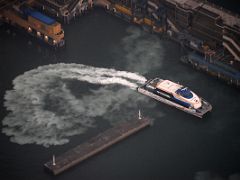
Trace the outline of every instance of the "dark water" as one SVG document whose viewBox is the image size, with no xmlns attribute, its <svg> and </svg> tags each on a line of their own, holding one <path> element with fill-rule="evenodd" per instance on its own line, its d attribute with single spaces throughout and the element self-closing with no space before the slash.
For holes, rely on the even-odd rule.
<svg viewBox="0 0 240 180">
<path fill-rule="evenodd" d="M 147 34 L 139 29 L 126 23 L 99 10 L 98 9 L 64 28 L 67 41 L 67 47 L 60 51 L 54 51 L 42 46 L 19 33 L 2 28 L 0 32 L 0 57 L 1 61 L 0 72 L 1 117 L 2 120 L 8 113 L 3 106 L 5 91 L 12 89 L 12 80 L 18 75 L 42 65 L 53 64 L 61 62 L 84 64 L 98 67 L 113 68 L 133 72 L 137 72 L 147 78 L 160 77 L 179 82 L 189 87 L 213 104 L 213 112 L 203 119 L 199 119 L 145 97 L 134 104 L 132 99 L 123 103 L 118 110 L 121 113 L 113 112 L 96 118 L 95 128 L 89 128 L 84 134 L 71 137 L 69 143 L 61 146 L 51 146 L 47 148 L 40 145 L 31 144 L 21 145 L 11 142 L 5 134 L 1 133 L 0 138 L 1 145 L 0 152 L 0 179 L 40 179 L 136 179 L 194 180 L 207 179 L 240 179 L 240 131 L 239 90 L 229 87 L 225 84 L 200 72 L 195 71 L 179 62 L 182 51 L 179 45 L 169 41 L 163 40 L 156 36 Z M 154 126 L 145 130 L 114 146 L 101 154 L 94 157 L 57 177 L 50 176 L 43 169 L 43 164 L 51 158 L 52 154 L 59 154 L 77 145 L 110 125 L 111 120 L 129 119 L 137 111 L 140 106 L 144 114 L 154 119 Z M 68 85 L 77 98 L 82 92 L 87 94 L 101 87 L 75 81 L 70 81 Z M 132 94 L 136 99 L 143 96 L 129 90 Z M 116 87 L 110 87 L 107 92 L 116 91 Z M 111 117 L 110 122 L 107 118 Z"/>
</svg>

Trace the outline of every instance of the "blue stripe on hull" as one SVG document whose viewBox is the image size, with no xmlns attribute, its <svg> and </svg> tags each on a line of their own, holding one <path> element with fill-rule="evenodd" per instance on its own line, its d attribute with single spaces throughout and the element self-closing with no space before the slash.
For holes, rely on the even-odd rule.
<svg viewBox="0 0 240 180">
<path fill-rule="evenodd" d="M 174 97 L 173 95 L 163 91 L 157 88 L 153 89 L 147 88 L 145 84 L 144 89 L 145 89 L 150 92 L 154 93 L 154 94 L 169 100 L 178 104 L 184 107 L 189 108 L 190 106 L 190 104 L 186 102 L 180 100 Z"/>
<path fill-rule="evenodd" d="M 172 96 L 172 100 L 178 104 L 179 104 L 185 107 L 189 108 L 190 106 L 190 104 L 186 102 L 180 100 L 173 97 Z"/>
<path fill-rule="evenodd" d="M 183 106 L 187 108 L 191 107 L 190 106 L 190 104 L 186 102 L 182 101 L 178 99 L 177 99 L 171 95 L 162 91 L 164 93 L 170 97 L 165 96 L 162 94 L 158 93 L 156 89 L 151 91 L 149 91 L 157 95 L 167 99 L 178 104 Z"/>
</svg>

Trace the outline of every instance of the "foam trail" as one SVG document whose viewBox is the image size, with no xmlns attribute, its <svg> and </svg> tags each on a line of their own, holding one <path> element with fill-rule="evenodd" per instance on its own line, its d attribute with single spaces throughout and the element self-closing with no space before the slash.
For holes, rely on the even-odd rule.
<svg viewBox="0 0 240 180">
<path fill-rule="evenodd" d="M 4 105 L 9 112 L 2 122 L 3 126 L 2 132 L 11 137 L 10 140 L 20 144 L 25 144 L 34 143 L 46 146 L 64 144 L 69 141 L 69 137 L 75 135 L 83 133 L 90 127 L 95 126 L 95 118 L 100 116 L 112 122 L 108 117 L 107 113 L 118 112 L 121 106 L 126 107 L 126 111 L 137 106 L 138 102 L 147 102 L 144 96 L 139 96 L 129 89 L 134 89 L 140 84 L 145 82 L 146 78 L 138 74 L 125 71 L 120 71 L 113 69 L 93 67 L 81 64 L 68 64 L 60 63 L 51 65 L 41 66 L 15 78 L 13 82 L 13 90 L 6 91 Z M 112 85 L 110 86 L 100 86 L 100 88 L 90 91 L 90 94 L 85 94 L 81 97 L 77 97 L 69 86 L 73 80 L 79 82 L 86 82 L 91 84 L 104 85 Z M 121 85 L 129 88 L 119 88 L 113 90 L 113 85 Z"/>
<path fill-rule="evenodd" d="M 39 70 L 45 70 L 46 72 L 58 74 L 57 75 L 64 79 L 70 78 L 71 79 L 76 79 L 82 81 L 84 81 L 95 84 L 100 84 L 104 85 L 111 84 L 120 84 L 134 89 L 135 88 L 137 87 L 137 83 L 141 84 L 146 81 L 146 78 L 137 74 L 129 72 L 123 71 L 118 71 L 113 69 L 101 68 L 93 67 L 80 64 L 76 65 L 72 64 L 65 65 L 67 64 L 58 64 L 59 67 L 57 68 L 51 67 L 54 65 L 50 65 L 51 68 L 54 68 L 52 69 L 45 69 L 45 67 L 40 67 Z"/>
<path fill-rule="evenodd" d="M 145 77 L 138 74 L 125 71 L 118 71 L 114 69 L 93 67 L 80 64 L 61 64 L 42 66 L 33 70 L 29 71 L 18 77 L 13 81 L 14 89 L 6 92 L 4 106 L 10 111 L 3 121 L 3 128 L 2 132 L 11 137 L 10 140 L 20 144 L 26 144 L 33 143 L 47 146 L 64 144 L 68 142 L 70 136 L 77 135 L 85 132 L 89 127 L 93 127 L 99 117 L 112 123 L 116 121 L 133 117 L 138 110 L 139 103 L 141 105 L 147 104 L 145 108 L 150 108 L 154 106 L 155 102 L 144 96 L 142 96 L 131 90 L 136 88 L 138 84 L 142 84 L 146 81 Z M 164 49 L 162 48 L 161 41 L 156 37 L 143 32 L 133 26 L 127 29 L 127 36 L 122 39 L 121 44 L 116 53 L 117 61 L 125 65 L 124 68 L 130 71 L 145 74 L 153 70 L 158 70 L 161 66 L 164 55 Z M 79 89 L 86 87 L 83 82 L 90 83 L 87 94 L 80 92 L 78 94 Z M 96 84 L 98 88 L 91 89 L 92 84 Z"/>
</svg>

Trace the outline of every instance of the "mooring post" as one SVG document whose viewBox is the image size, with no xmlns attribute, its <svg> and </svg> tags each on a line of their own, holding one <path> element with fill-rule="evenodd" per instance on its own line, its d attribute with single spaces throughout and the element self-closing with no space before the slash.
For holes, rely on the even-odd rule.
<svg viewBox="0 0 240 180">
<path fill-rule="evenodd" d="M 138 119 L 141 120 L 142 119 L 141 112 L 139 108 Z"/>
<path fill-rule="evenodd" d="M 52 164 L 54 167 L 56 164 L 55 159 L 55 155 L 53 155 Z"/>
</svg>

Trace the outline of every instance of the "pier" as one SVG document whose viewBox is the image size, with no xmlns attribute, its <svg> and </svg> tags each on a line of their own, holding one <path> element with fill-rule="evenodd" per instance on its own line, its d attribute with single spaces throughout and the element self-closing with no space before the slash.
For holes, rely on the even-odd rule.
<svg viewBox="0 0 240 180">
<path fill-rule="evenodd" d="M 44 165 L 45 168 L 55 175 L 57 175 L 78 164 L 85 160 L 102 151 L 108 148 L 118 142 L 143 129 L 146 127 L 150 126 L 152 122 L 150 119 L 144 118 L 141 117 L 140 112 L 139 114 L 139 118 L 140 119 L 127 122 L 123 122 L 103 132 L 92 138 L 86 142 L 81 144 L 57 157 L 53 156 L 53 159 L 46 163 Z"/>
</svg>

